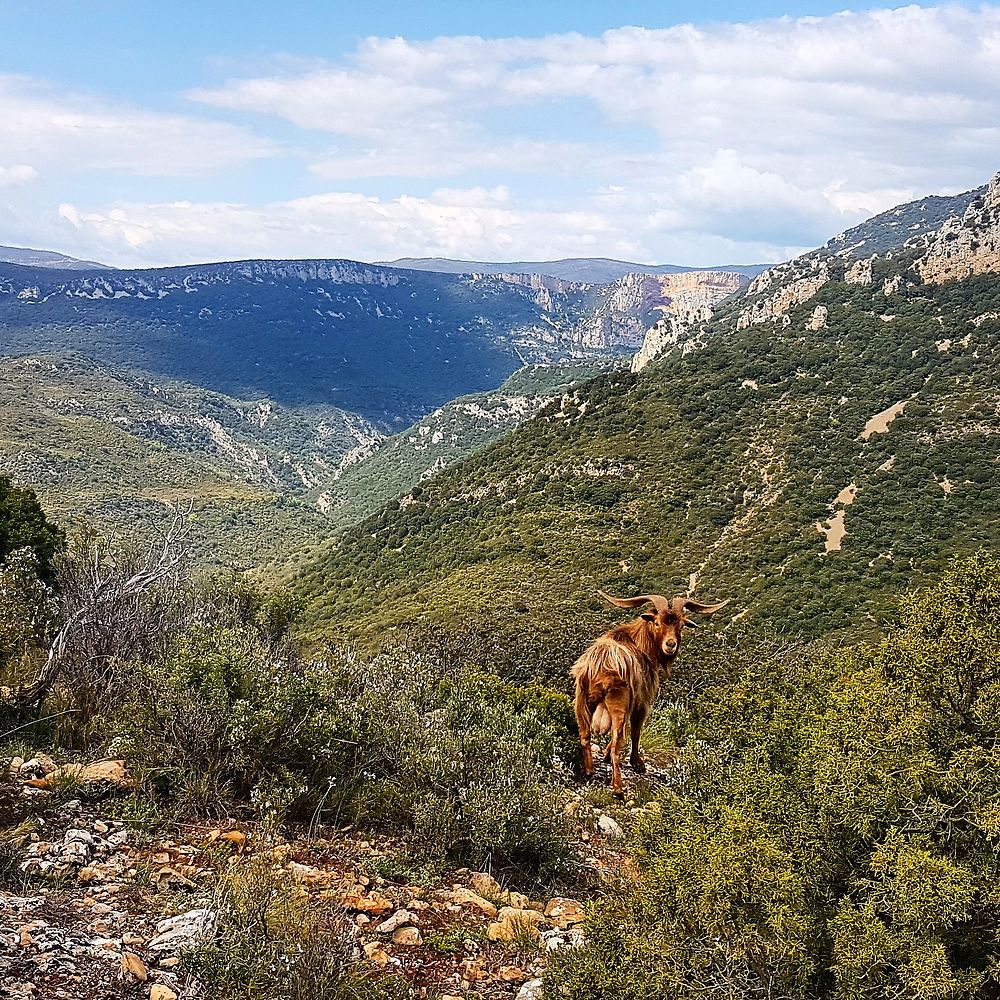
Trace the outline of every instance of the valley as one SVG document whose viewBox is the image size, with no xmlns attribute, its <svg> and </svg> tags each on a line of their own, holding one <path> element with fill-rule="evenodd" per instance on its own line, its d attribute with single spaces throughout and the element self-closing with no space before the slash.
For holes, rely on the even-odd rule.
<svg viewBox="0 0 1000 1000">
<path fill-rule="evenodd" d="M 965 195 L 908 202 L 773 268 L 629 274 L 594 284 L 538 274 L 423 271 L 345 261 L 260 261 L 132 271 L 0 264 L 0 930 L 0 980 L 19 996 L 53 1000 L 73 989 L 102 1000 L 241 1000 L 251 985 L 264 1000 L 415 1000 L 428 996 L 515 1000 L 778 996 L 806 1000 L 993 995 L 995 910 L 1000 670 L 1000 175 Z M 606 764 L 584 783 L 569 667 L 591 641 L 623 620 L 595 593 L 680 595 L 729 603 L 676 646 L 621 794 L 611 794 Z"/>
</svg>

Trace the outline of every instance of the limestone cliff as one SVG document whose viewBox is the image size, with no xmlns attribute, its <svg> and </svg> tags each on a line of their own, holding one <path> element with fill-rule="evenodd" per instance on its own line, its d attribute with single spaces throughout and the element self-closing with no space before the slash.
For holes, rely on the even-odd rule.
<svg viewBox="0 0 1000 1000">
<path fill-rule="evenodd" d="M 986 191 L 975 198 L 962 216 L 947 220 L 929 241 L 927 251 L 914 265 L 924 284 L 939 284 L 987 273 L 1000 272 L 1000 172 L 988 184 Z"/>
<path fill-rule="evenodd" d="M 647 330 L 642 346 L 633 359 L 632 370 L 639 371 L 657 356 L 676 344 L 700 324 L 706 323 L 712 316 L 714 306 L 740 288 L 746 282 L 743 276 L 730 272 L 707 271 L 651 277 L 658 290 L 646 289 L 652 293 L 649 302 L 649 311 L 656 310 L 662 312 L 662 318 Z"/>
<path fill-rule="evenodd" d="M 773 268 L 756 277 L 747 288 L 746 303 L 738 316 L 737 329 L 741 330 L 751 326 L 771 322 L 787 323 L 789 309 L 808 300 L 830 280 L 829 264 L 825 257 L 812 253 Z"/>
</svg>

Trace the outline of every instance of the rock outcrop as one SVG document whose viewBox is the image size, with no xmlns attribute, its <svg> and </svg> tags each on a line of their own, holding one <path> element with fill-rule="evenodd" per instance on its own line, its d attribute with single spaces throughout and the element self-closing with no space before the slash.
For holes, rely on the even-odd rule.
<svg viewBox="0 0 1000 1000">
<path fill-rule="evenodd" d="M 830 280 L 829 263 L 824 257 L 814 253 L 801 257 L 766 271 L 753 280 L 747 288 L 746 303 L 737 320 L 737 329 L 741 330 L 752 326 L 770 322 L 787 323 L 789 309 L 807 301 Z"/>
<path fill-rule="evenodd" d="M 733 272 L 707 271 L 652 277 L 659 289 L 659 295 L 649 303 L 650 308 L 663 311 L 663 318 L 646 331 L 642 346 L 632 361 L 632 371 L 639 371 L 655 358 L 677 344 L 694 329 L 710 320 L 715 306 L 746 284 L 746 278 Z"/>
<path fill-rule="evenodd" d="M 1000 172 L 988 184 L 985 192 L 974 199 L 962 216 L 947 220 L 930 239 L 926 253 L 914 265 L 923 283 L 937 284 L 1000 271 Z"/>
</svg>

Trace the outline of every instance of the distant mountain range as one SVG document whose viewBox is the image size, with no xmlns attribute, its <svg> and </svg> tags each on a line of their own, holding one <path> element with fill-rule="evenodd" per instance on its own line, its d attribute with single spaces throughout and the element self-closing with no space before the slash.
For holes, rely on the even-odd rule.
<svg viewBox="0 0 1000 1000">
<path fill-rule="evenodd" d="M 521 365 L 635 352 L 642 343 L 647 327 L 673 308 L 675 298 L 714 303 L 746 282 L 741 275 L 716 272 L 652 276 L 634 275 L 600 286 L 522 275 L 456 275 L 396 269 L 343 260 L 249 261 L 157 269 L 73 272 L 0 263 L 0 355 L 74 351 L 100 364 L 129 367 L 244 399 L 267 397 L 286 405 L 331 405 L 390 429 L 402 427 L 458 395 L 495 388 Z"/>
<path fill-rule="evenodd" d="M 246 261 L 161 269 L 74 271 L 0 263 L 0 469 L 37 488 L 57 515 L 78 514 L 121 529 L 153 524 L 165 501 L 196 498 L 199 551 L 247 566 L 264 561 L 267 551 L 323 524 L 322 511 L 339 521 L 368 512 L 415 481 L 517 425 L 591 362 L 631 356 L 643 342 L 646 329 L 664 314 L 710 307 L 746 283 L 744 275 L 723 272 L 630 276 L 601 286 L 528 275 L 453 275 L 388 268 L 349 261 Z M 341 488 L 340 477 L 386 439 L 460 396 L 493 392 L 519 368 L 568 363 L 582 368 L 548 378 L 544 370 L 518 387 L 435 417 L 429 448 L 402 440 L 379 454 L 385 469 Z"/>
<path fill-rule="evenodd" d="M 509 273 L 546 275 L 568 281 L 591 283 L 607 283 L 632 274 L 649 274 L 664 275 L 703 271 L 723 271 L 754 277 L 771 266 L 766 264 L 740 265 L 716 265 L 704 267 L 688 267 L 670 264 L 649 265 L 604 258 L 570 258 L 552 261 L 490 262 L 459 260 L 435 257 L 423 258 L 404 257 L 391 261 L 374 262 L 384 266 L 417 270 L 459 274 L 505 274 Z"/>
<path fill-rule="evenodd" d="M 0 263 L 10 263 L 33 267 L 42 267 L 66 270 L 111 270 L 107 265 L 91 261 L 81 260 L 62 254 L 50 251 L 4 246 L 0 246 Z"/>
</svg>

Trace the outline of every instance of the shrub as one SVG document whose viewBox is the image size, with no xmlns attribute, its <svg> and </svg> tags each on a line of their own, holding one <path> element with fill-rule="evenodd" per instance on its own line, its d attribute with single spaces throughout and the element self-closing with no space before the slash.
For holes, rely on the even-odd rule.
<svg viewBox="0 0 1000 1000">
<path fill-rule="evenodd" d="M 188 956 L 188 962 L 214 998 L 228 1000 L 403 1000 L 413 995 L 408 985 L 400 978 L 368 971 L 356 961 L 352 921 L 335 906 L 309 901 L 284 873 L 274 869 L 271 858 L 256 857 L 234 862 L 220 879 L 213 908 L 218 918 L 218 934 L 213 943 L 200 947 Z"/>
<path fill-rule="evenodd" d="M 547 981 L 548 996 L 580 998 L 726 997 L 943 998 L 992 995 L 997 989 L 1000 919 L 997 903 L 1000 779 L 996 765 L 996 694 L 1000 655 L 1000 563 L 982 554 L 952 567 L 933 591 L 906 599 L 900 624 L 883 642 L 843 652 L 744 647 L 742 670 L 705 689 L 676 721 L 679 746 L 676 787 L 663 793 L 637 824 L 632 843 L 633 874 L 611 890 L 589 919 L 587 946 L 556 956 Z"/>
</svg>

